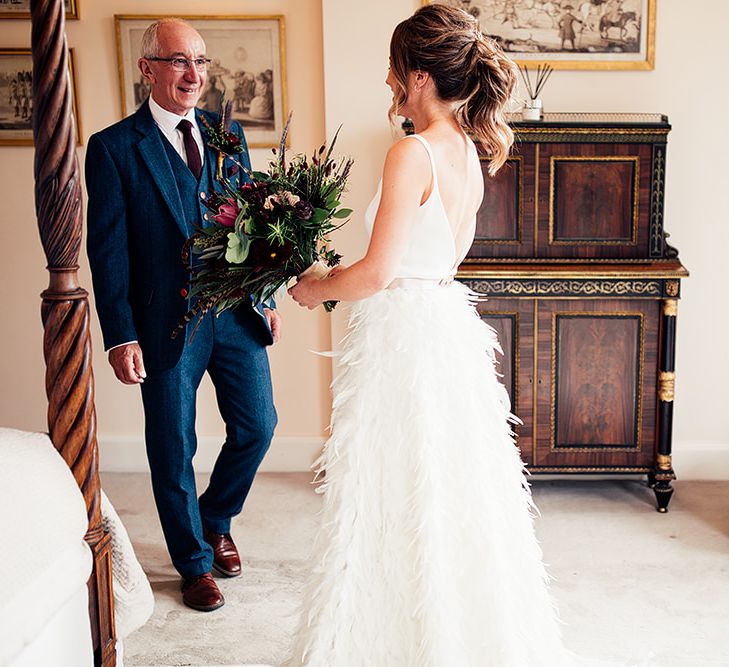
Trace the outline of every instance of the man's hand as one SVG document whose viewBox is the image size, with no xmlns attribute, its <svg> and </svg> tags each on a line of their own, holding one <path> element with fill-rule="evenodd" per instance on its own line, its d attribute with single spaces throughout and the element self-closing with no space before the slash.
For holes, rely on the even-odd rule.
<svg viewBox="0 0 729 667">
<path fill-rule="evenodd" d="M 281 333 L 281 318 L 277 310 L 274 309 L 264 308 L 264 312 L 273 337 L 273 342 L 276 343 L 279 341 Z"/>
<path fill-rule="evenodd" d="M 109 351 L 109 362 L 113 369 L 117 378 L 123 383 L 129 385 L 142 383 L 146 375 L 143 362 L 143 357 L 141 348 L 138 343 L 130 343 L 113 349 Z"/>
</svg>

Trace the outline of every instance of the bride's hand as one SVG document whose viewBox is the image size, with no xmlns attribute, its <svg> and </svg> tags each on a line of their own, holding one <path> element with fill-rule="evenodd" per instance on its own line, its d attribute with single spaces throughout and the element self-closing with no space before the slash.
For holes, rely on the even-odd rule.
<svg viewBox="0 0 729 667">
<path fill-rule="evenodd" d="M 319 305 L 324 301 L 317 294 L 319 285 L 323 280 L 310 274 L 309 276 L 303 276 L 298 278 L 296 284 L 288 289 L 289 294 L 300 306 L 305 307 L 311 310 Z"/>
</svg>

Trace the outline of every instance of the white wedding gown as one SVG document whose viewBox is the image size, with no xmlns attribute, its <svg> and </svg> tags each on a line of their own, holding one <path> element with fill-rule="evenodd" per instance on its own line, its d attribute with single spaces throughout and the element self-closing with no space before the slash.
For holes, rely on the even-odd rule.
<svg viewBox="0 0 729 667">
<path fill-rule="evenodd" d="M 470 292 L 457 282 L 438 286 L 437 279 L 451 276 L 461 256 L 441 200 L 432 152 L 423 137 L 412 135 L 428 149 L 434 174 L 432 193 L 419 210 L 411 244 L 401 265 L 395 285 L 355 304 L 340 359 L 341 370 L 334 384 L 332 432 L 317 466 L 324 476 L 322 524 L 315 548 L 316 561 L 290 665 L 318 667 L 562 667 L 567 665 L 610 664 L 577 658 L 563 649 L 555 605 L 548 592 L 548 578 L 533 527 L 535 509 L 509 422 L 513 422 L 508 397 L 495 368 L 496 333 L 477 315 Z M 379 189 L 365 216 L 370 232 L 379 202 Z"/>
</svg>

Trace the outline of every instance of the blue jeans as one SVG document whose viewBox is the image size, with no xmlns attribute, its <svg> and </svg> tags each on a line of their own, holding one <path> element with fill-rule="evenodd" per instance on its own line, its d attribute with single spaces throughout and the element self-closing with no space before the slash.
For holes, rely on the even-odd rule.
<svg viewBox="0 0 729 667">
<path fill-rule="evenodd" d="M 240 513 L 258 468 L 269 446 L 277 420 L 273 402 L 269 363 L 261 323 L 255 320 L 260 316 L 248 307 L 224 312 L 219 318 L 208 316 L 201 324 L 191 342 L 186 341 L 182 356 L 175 367 L 161 371 L 150 371 L 141 387 L 145 414 L 145 438 L 155 500 L 166 542 L 173 564 L 183 577 L 192 577 L 211 571 L 213 557 L 211 547 L 203 540 L 203 524 L 215 533 L 229 533 L 231 518 Z M 197 447 L 195 428 L 196 393 L 205 370 L 209 374 L 215 388 L 218 407 L 226 426 L 226 437 L 215 464 L 208 487 L 198 500 L 192 463 Z"/>
</svg>

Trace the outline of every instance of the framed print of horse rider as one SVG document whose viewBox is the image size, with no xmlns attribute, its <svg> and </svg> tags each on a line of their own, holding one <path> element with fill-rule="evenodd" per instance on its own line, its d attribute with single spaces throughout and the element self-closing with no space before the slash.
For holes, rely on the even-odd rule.
<svg viewBox="0 0 729 667">
<path fill-rule="evenodd" d="M 232 116 L 243 126 L 250 148 L 278 147 L 286 116 L 286 78 L 283 16 L 182 16 L 200 33 L 205 42 L 208 56 L 212 61 L 208 69 L 207 83 L 197 106 L 218 113 L 223 98 L 233 103 Z M 143 32 L 154 20 L 162 17 L 157 15 L 115 16 L 116 35 L 119 65 L 122 111 L 123 117 L 133 113 L 147 98 L 150 89 L 137 68 Z"/>
<path fill-rule="evenodd" d="M 478 18 L 482 31 L 500 43 L 509 56 L 521 64 L 546 63 L 557 69 L 604 69 L 615 70 L 654 69 L 656 0 L 436 0 L 441 3 L 462 8 Z"/>
</svg>

